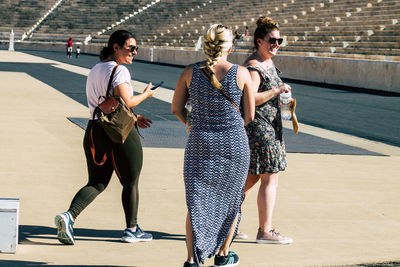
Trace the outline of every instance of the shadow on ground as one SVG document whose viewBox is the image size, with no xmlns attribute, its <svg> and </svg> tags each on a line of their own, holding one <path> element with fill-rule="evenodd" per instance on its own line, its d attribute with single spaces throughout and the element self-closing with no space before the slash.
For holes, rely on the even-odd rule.
<svg viewBox="0 0 400 267">
<path fill-rule="evenodd" d="M 44 245 L 57 246 L 62 244 L 55 243 L 57 232 L 56 228 L 44 226 L 26 225 L 19 225 L 19 244 L 32 245 Z M 115 242 L 119 242 L 122 235 L 123 230 L 101 230 L 97 229 L 75 228 L 74 231 L 75 236 L 75 240 L 80 241 L 94 241 Z M 170 240 L 185 241 L 185 236 L 178 234 L 172 234 L 163 232 L 153 231 L 145 231 L 152 234 L 154 240 Z"/>
<path fill-rule="evenodd" d="M 124 267 L 126 266 L 118 265 L 49 265 L 48 263 L 44 262 L 25 261 L 21 261 L 15 260 L 16 261 L 10 260 L 0 260 L 0 266 L 11 266 L 15 267 L 30 266 L 48 266 L 61 267 L 72 266 L 77 267 L 81 266 L 100 267 L 112 266 L 113 267 Z M 136 266 L 131 266 L 134 267 Z"/>
<path fill-rule="evenodd" d="M 398 267 L 400 266 L 400 262 L 385 262 L 383 263 L 365 264 L 350 265 L 340 266 L 336 266 L 337 267 Z M 334 266 L 332 266 L 332 267 L 336 267 Z"/>
</svg>

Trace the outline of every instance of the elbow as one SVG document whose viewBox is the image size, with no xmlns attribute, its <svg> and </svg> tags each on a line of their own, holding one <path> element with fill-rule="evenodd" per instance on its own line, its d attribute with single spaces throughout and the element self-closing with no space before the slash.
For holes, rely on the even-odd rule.
<svg viewBox="0 0 400 267">
<path fill-rule="evenodd" d="M 183 113 L 183 110 L 182 109 L 177 107 L 173 105 L 171 105 L 171 111 L 174 115 L 178 117 L 179 115 Z"/>
<path fill-rule="evenodd" d="M 252 114 L 246 114 L 244 118 L 244 125 L 246 125 L 254 120 L 255 116 L 255 112 L 254 111 L 250 113 Z"/>
<path fill-rule="evenodd" d="M 249 119 L 245 119 L 244 122 L 244 126 L 248 125 L 252 120 Z"/>
<path fill-rule="evenodd" d="M 130 109 L 132 109 L 136 107 L 136 103 L 131 99 L 123 99 L 126 106 Z"/>
<path fill-rule="evenodd" d="M 171 105 L 171 112 L 175 115 L 177 115 L 178 111 L 178 110 L 175 106 Z"/>
</svg>

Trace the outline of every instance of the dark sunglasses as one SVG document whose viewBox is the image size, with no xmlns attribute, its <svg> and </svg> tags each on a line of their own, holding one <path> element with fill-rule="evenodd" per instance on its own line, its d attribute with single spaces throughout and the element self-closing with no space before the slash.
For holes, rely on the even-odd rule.
<svg viewBox="0 0 400 267">
<path fill-rule="evenodd" d="M 281 45 L 283 41 L 283 38 L 274 38 L 270 37 L 269 39 L 269 43 L 271 44 L 275 44 L 277 41 L 279 45 Z"/>
<path fill-rule="evenodd" d="M 139 47 L 137 46 L 131 46 L 127 49 L 131 52 L 138 51 Z"/>
</svg>

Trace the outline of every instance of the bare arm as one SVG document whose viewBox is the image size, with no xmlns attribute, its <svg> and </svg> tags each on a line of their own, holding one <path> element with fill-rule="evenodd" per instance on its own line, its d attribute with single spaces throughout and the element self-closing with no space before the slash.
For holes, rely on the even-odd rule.
<svg viewBox="0 0 400 267">
<path fill-rule="evenodd" d="M 270 90 L 269 90 L 262 92 L 258 92 L 258 89 L 261 84 L 262 81 L 259 73 L 255 70 L 250 70 L 250 74 L 252 78 L 254 84 L 255 94 L 255 105 L 258 106 L 265 103 L 266 102 L 276 96 L 281 94 L 282 93 L 291 91 L 291 87 L 287 84 L 283 84 L 277 87 L 274 87 Z"/>
<path fill-rule="evenodd" d="M 242 67 L 239 67 L 239 80 L 238 82 L 239 86 L 243 91 L 243 98 L 242 105 L 243 103 L 244 120 L 244 124 L 246 125 L 251 122 L 254 118 L 255 114 L 255 107 L 254 84 L 252 80 L 249 72 L 246 68 Z"/>
<path fill-rule="evenodd" d="M 185 107 L 188 97 L 188 88 L 190 84 L 192 76 L 193 71 L 193 67 L 194 66 L 190 65 L 189 66 L 185 68 L 178 80 L 174 93 L 171 108 L 172 113 L 183 123 L 185 124 L 186 122 L 186 118 L 187 116 Z"/>
<path fill-rule="evenodd" d="M 151 97 L 156 93 L 158 89 L 153 90 L 149 90 L 152 84 L 150 83 L 149 83 L 141 94 L 136 95 L 132 95 L 131 92 L 130 84 L 126 83 L 122 83 L 114 88 L 114 95 L 116 96 L 120 96 L 124 101 L 129 108 L 131 108 L 135 107 L 145 100 L 146 99 Z"/>
</svg>

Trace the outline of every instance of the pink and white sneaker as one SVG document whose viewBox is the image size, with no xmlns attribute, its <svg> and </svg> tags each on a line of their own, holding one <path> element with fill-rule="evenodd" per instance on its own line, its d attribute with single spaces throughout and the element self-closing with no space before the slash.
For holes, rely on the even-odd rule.
<svg viewBox="0 0 400 267">
<path fill-rule="evenodd" d="M 289 244 L 293 242 L 293 239 L 282 235 L 274 229 L 273 229 L 268 232 L 264 232 L 259 229 L 257 235 L 256 239 L 256 243 L 263 244 Z"/>
<path fill-rule="evenodd" d="M 247 234 L 240 231 L 238 231 L 236 236 L 235 239 L 248 239 L 248 235 Z"/>
</svg>

